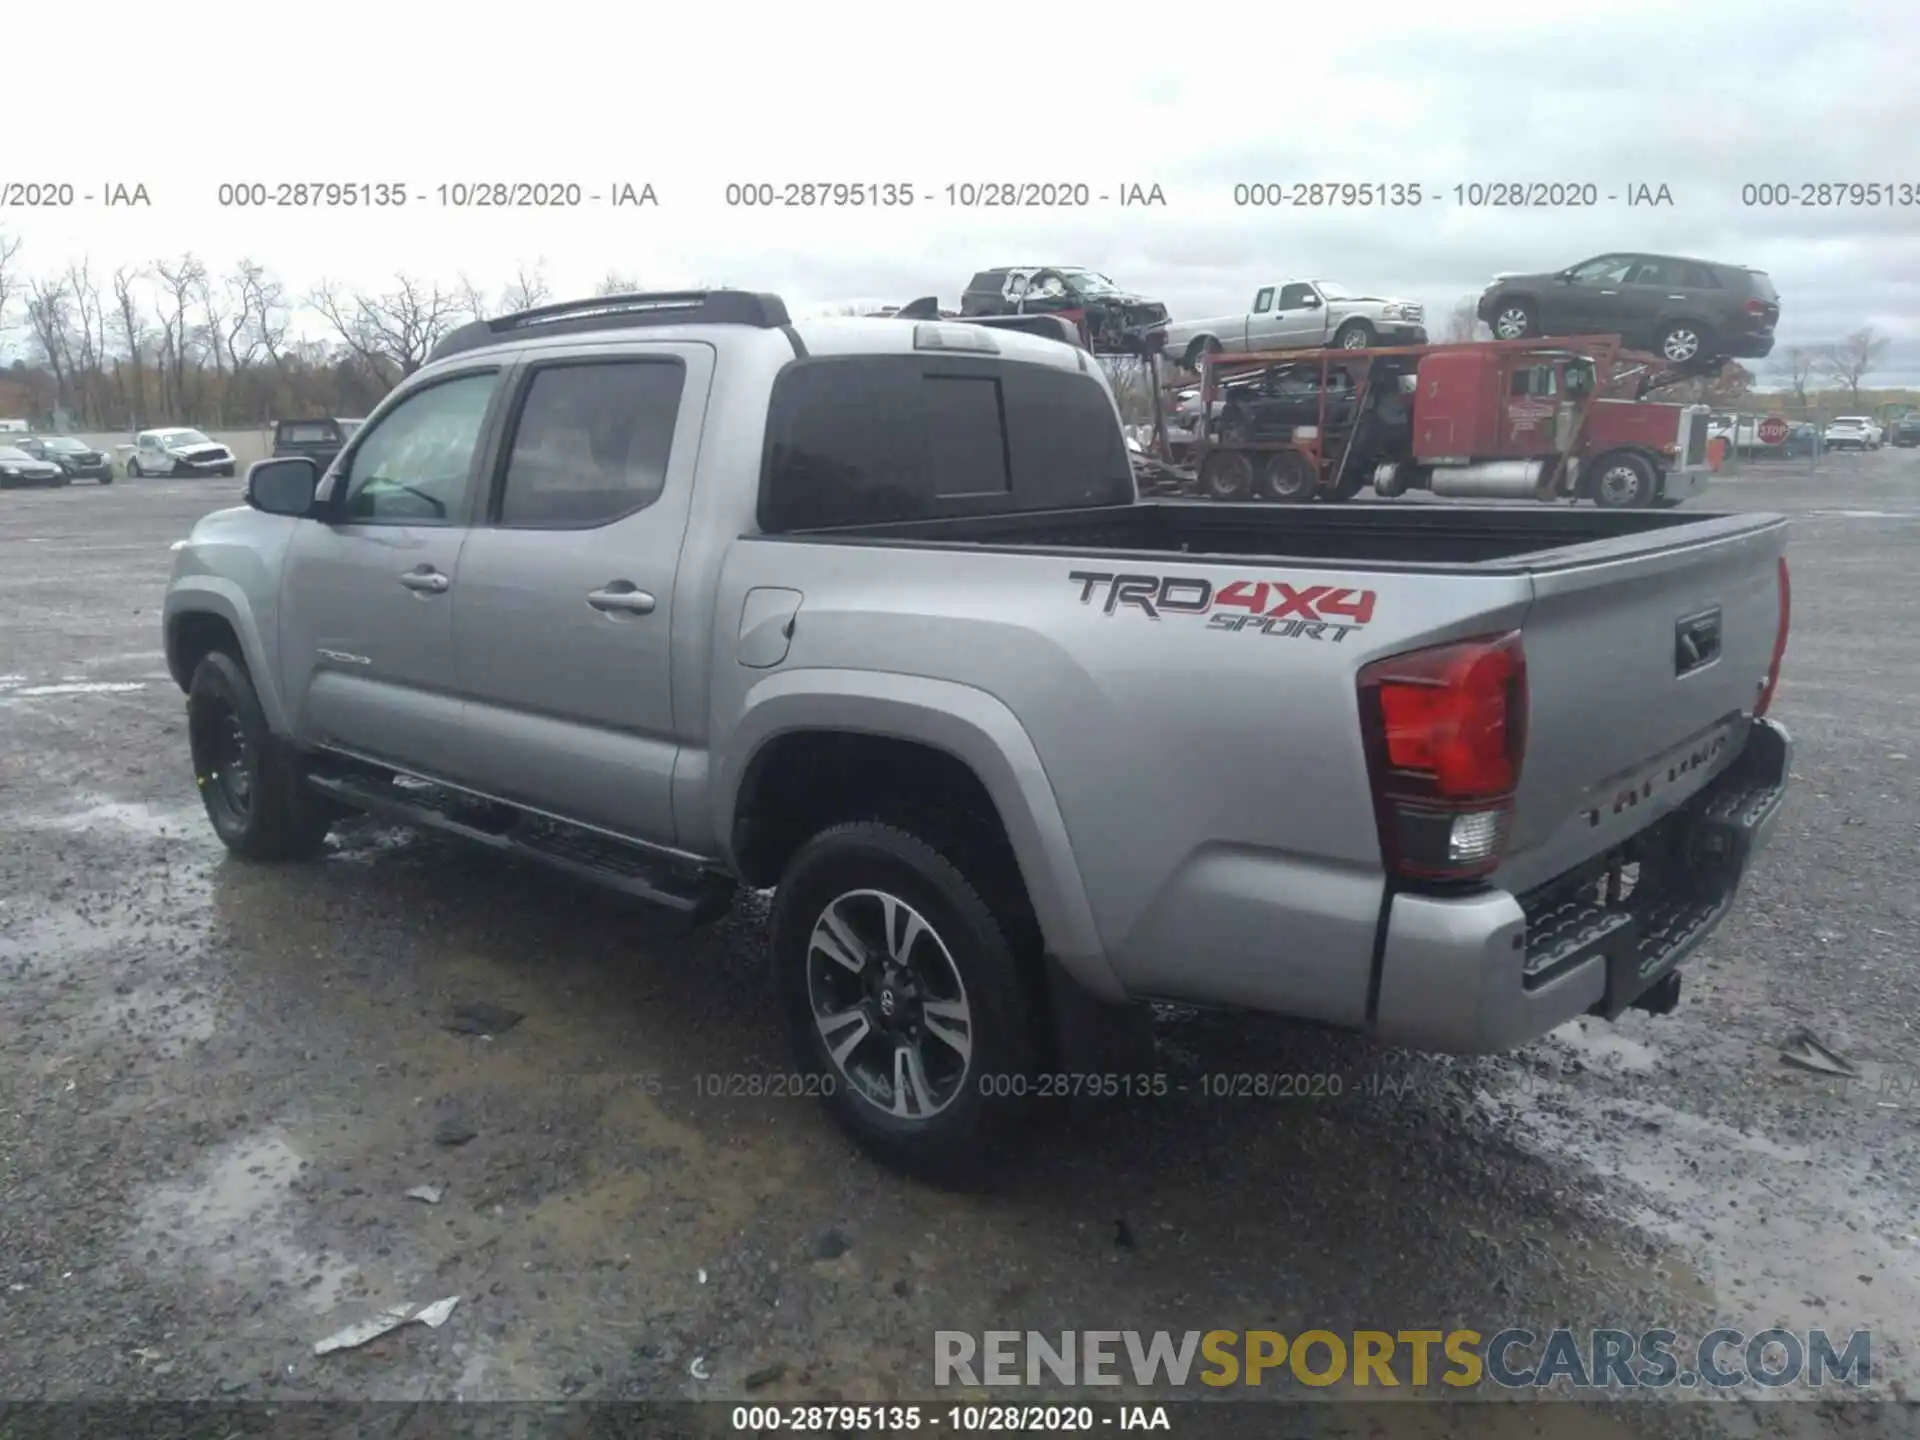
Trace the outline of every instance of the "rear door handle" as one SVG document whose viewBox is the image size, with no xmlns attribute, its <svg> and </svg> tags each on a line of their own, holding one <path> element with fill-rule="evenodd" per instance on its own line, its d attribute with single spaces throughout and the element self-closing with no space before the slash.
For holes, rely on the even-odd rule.
<svg viewBox="0 0 1920 1440">
<path fill-rule="evenodd" d="M 405 587 L 417 592 L 436 593 L 444 593 L 450 586 L 450 579 L 445 575 L 429 567 L 424 566 L 400 575 L 400 581 Z"/>
<path fill-rule="evenodd" d="M 634 587 L 630 582 L 618 581 L 587 595 L 588 606 L 605 613 L 644 615 L 652 613 L 656 607 L 655 597 Z"/>
</svg>

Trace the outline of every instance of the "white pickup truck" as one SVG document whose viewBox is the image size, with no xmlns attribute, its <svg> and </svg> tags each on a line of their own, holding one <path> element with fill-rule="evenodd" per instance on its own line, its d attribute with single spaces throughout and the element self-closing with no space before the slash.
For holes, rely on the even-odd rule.
<svg viewBox="0 0 1920 1440">
<path fill-rule="evenodd" d="M 1425 345 L 1424 307 L 1417 301 L 1354 295 L 1330 281 L 1288 281 L 1260 287 L 1253 297 L 1249 310 L 1239 314 L 1169 324 L 1165 349 L 1190 369 L 1197 369 L 1202 353 L 1243 353 L 1251 351 L 1317 348 L 1328 345 L 1357 349 L 1383 344 Z"/>
</svg>

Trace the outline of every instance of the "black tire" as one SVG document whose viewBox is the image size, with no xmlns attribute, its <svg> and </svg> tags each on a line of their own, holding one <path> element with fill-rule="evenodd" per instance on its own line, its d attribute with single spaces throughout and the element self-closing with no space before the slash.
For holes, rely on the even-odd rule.
<svg viewBox="0 0 1920 1440">
<path fill-rule="evenodd" d="M 1520 339 L 1534 336 L 1539 333 L 1537 310 L 1531 302 L 1516 299 L 1503 301 L 1495 308 L 1490 327 L 1495 340 Z"/>
<path fill-rule="evenodd" d="M 136 458 L 130 456 L 125 463 L 127 476 L 129 479 L 140 478 L 142 473 Z"/>
<path fill-rule="evenodd" d="M 1377 335 L 1371 323 L 1361 318 L 1345 322 L 1334 335 L 1333 343 L 1336 348 L 1347 349 L 1359 349 L 1372 348 L 1377 342 Z"/>
<path fill-rule="evenodd" d="M 1643 457 L 1629 453 L 1606 456 L 1593 468 L 1592 495 L 1596 504 L 1602 508 L 1644 508 L 1651 504 L 1656 495 L 1657 477 L 1653 466 Z"/>
<path fill-rule="evenodd" d="M 234 478 L 236 474 L 235 467 L 231 466 L 221 467 L 219 473 L 222 478 Z"/>
<path fill-rule="evenodd" d="M 1265 497 L 1281 503 L 1306 503 L 1314 499 L 1318 486 L 1318 476 L 1314 462 L 1304 452 L 1289 448 L 1273 452 L 1262 469 L 1261 490 Z"/>
<path fill-rule="evenodd" d="M 213 651 L 200 661 L 191 679 L 188 700 L 188 733 L 197 782 L 212 826 L 229 851 L 251 860 L 270 861 L 310 858 L 322 850 L 332 819 L 332 811 L 304 787 L 304 768 L 296 754 L 271 731 L 252 682 L 244 666 L 224 651 Z"/>
<path fill-rule="evenodd" d="M 1704 364 L 1710 353 L 1711 338 L 1706 328 L 1696 322 L 1683 320 L 1669 323 L 1656 335 L 1655 350 L 1667 363 L 1678 365 Z"/>
<path fill-rule="evenodd" d="M 1224 502 L 1246 501 L 1254 492 L 1254 464 L 1245 451 L 1215 450 L 1207 456 L 1200 469 L 1199 481 L 1202 494 L 1208 499 Z"/>
<path fill-rule="evenodd" d="M 1667 509 L 1676 508 L 1683 502 L 1679 499 L 1662 495 L 1653 502 L 1654 508 Z"/>
<path fill-rule="evenodd" d="M 1190 343 L 1184 353 L 1182 363 L 1184 368 L 1197 373 L 1200 368 L 1200 357 L 1204 354 L 1220 354 L 1222 349 L 1218 340 L 1211 337 L 1199 337 Z"/>
<path fill-rule="evenodd" d="M 793 856 L 779 882 L 771 923 L 774 974 L 799 1067 L 815 1082 L 833 1119 L 856 1144 L 889 1167 L 942 1185 L 970 1188 L 992 1176 L 1022 1133 L 1027 1084 L 1041 1053 L 1038 1021 L 1046 1012 L 1038 981 L 1038 935 L 1010 860 L 997 859 L 994 847 L 929 814 L 892 823 L 875 819 L 838 824 L 816 835 Z M 858 968 L 837 962 L 816 934 L 831 940 L 830 915 L 859 943 Z M 968 1039 L 964 1057 L 929 1024 L 922 1006 L 930 995 L 946 1005 L 940 1024 Z M 911 932 L 903 909 L 917 916 L 927 929 Z M 909 1049 L 920 1058 L 903 1068 L 900 1056 Z M 938 1104 L 914 1106 L 909 1091 Z M 839 941 L 842 952 L 853 957 L 856 947 Z M 955 1017 L 956 994 L 966 1019 Z"/>
<path fill-rule="evenodd" d="M 98 477 L 97 484 L 103 486 L 108 486 L 114 483 L 111 473 Z"/>
</svg>

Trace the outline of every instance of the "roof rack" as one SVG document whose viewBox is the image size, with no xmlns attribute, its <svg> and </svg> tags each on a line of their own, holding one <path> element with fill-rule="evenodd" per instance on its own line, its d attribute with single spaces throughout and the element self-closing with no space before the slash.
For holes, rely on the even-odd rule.
<svg viewBox="0 0 1920 1440">
<path fill-rule="evenodd" d="M 718 289 L 671 292 L 624 293 L 546 305 L 464 325 L 446 335 L 430 353 L 429 362 L 518 338 L 680 324 L 732 324 L 771 329 L 790 324 L 785 304 L 779 296 L 740 290 Z"/>
</svg>

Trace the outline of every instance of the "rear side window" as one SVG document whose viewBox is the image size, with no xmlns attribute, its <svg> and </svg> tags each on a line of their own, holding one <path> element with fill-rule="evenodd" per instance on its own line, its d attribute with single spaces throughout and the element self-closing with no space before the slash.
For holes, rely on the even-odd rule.
<svg viewBox="0 0 1920 1440">
<path fill-rule="evenodd" d="M 605 524 L 651 504 L 663 489 L 685 374 L 676 359 L 557 364 L 535 370 L 516 421 L 508 454 L 498 522 L 501 526 L 528 528 L 586 528 Z"/>
<path fill-rule="evenodd" d="M 1047 366 L 966 358 L 913 355 L 830 358 L 793 362 L 776 379 L 771 400 L 758 523 L 768 532 L 943 517 L 1119 504 L 1134 499 L 1131 466 L 1115 412 L 1104 388 L 1092 377 Z"/>
</svg>

